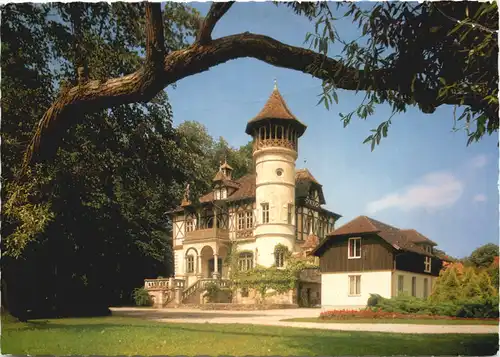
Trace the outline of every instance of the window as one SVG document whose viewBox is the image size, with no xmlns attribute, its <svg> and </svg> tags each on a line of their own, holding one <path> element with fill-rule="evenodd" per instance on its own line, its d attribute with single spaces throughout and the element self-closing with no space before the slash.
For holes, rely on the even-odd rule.
<svg viewBox="0 0 500 357">
<path fill-rule="evenodd" d="M 424 298 L 427 298 L 428 296 L 428 279 L 426 278 L 424 278 L 424 282 L 423 293 Z"/>
<path fill-rule="evenodd" d="M 250 229 L 253 228 L 253 212 L 251 211 L 247 211 L 245 212 L 239 212 L 237 216 L 238 228 L 238 230 Z"/>
<path fill-rule="evenodd" d="M 280 251 L 275 253 L 275 263 L 276 267 L 283 267 L 284 265 L 284 253 Z"/>
<path fill-rule="evenodd" d="M 237 218 L 238 216 L 238 230 L 242 230 L 245 229 L 245 212 L 239 212 Z"/>
<path fill-rule="evenodd" d="M 265 224 L 265 223 L 269 223 L 269 203 L 263 203 L 261 204 L 262 208 L 262 223 Z"/>
<path fill-rule="evenodd" d="M 246 214 L 246 228 L 249 229 L 253 228 L 253 211 L 247 211 Z"/>
<path fill-rule="evenodd" d="M 186 258 L 186 272 L 189 273 L 194 273 L 194 256 L 192 255 L 188 255 Z"/>
<path fill-rule="evenodd" d="M 412 277 L 412 288 L 411 292 L 413 297 L 416 297 L 416 277 Z"/>
<path fill-rule="evenodd" d="M 400 275 L 398 277 L 398 294 L 402 294 L 404 290 L 404 276 Z"/>
<path fill-rule="evenodd" d="M 287 222 L 288 224 L 292 224 L 293 214 L 293 204 L 288 204 L 287 217 Z"/>
<path fill-rule="evenodd" d="M 361 280 L 361 276 L 359 275 L 353 275 L 349 276 L 349 295 L 352 296 L 356 296 L 361 294 L 360 288 Z"/>
<path fill-rule="evenodd" d="M 361 245 L 360 247 L 361 238 L 349 238 L 348 241 L 348 257 L 349 259 L 360 258 L 361 256 Z"/>
<path fill-rule="evenodd" d="M 424 268 L 424 272 L 430 273 L 431 271 L 431 257 L 425 257 Z"/>
<path fill-rule="evenodd" d="M 244 271 L 251 270 L 253 267 L 253 254 L 249 252 L 244 252 L 239 255 L 238 267 L 240 271 Z"/>
<path fill-rule="evenodd" d="M 192 232 L 194 229 L 194 223 L 192 219 L 188 219 L 186 222 L 186 232 Z"/>
<path fill-rule="evenodd" d="M 283 169 L 280 168 L 276 170 L 277 177 L 278 176 L 282 176 L 283 172 Z"/>
</svg>

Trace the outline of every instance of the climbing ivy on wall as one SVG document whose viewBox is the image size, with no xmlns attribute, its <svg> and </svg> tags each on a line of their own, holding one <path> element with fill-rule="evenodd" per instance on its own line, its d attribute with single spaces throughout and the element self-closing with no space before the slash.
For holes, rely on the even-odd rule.
<svg viewBox="0 0 500 357">
<path fill-rule="evenodd" d="M 297 287 L 300 274 L 304 269 L 318 267 L 315 263 L 313 258 L 300 258 L 292 257 L 291 253 L 285 245 L 279 244 L 275 246 L 274 254 L 284 253 L 286 263 L 285 267 L 279 268 L 274 265 L 268 268 L 258 265 L 256 265 L 253 269 L 241 272 L 238 268 L 238 255 L 244 251 L 239 251 L 235 242 L 231 248 L 226 259 L 225 264 L 230 267 L 230 277 L 234 289 L 254 289 L 258 291 L 262 300 L 265 300 L 267 290 L 273 290 L 277 293 L 284 293 Z"/>
</svg>

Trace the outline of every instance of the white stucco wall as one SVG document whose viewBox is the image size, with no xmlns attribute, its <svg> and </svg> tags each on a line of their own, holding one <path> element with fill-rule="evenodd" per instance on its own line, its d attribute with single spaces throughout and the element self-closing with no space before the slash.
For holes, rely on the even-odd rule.
<svg viewBox="0 0 500 357">
<path fill-rule="evenodd" d="M 321 299 L 322 309 L 358 308 L 365 307 L 370 294 L 378 294 L 384 297 L 391 298 L 391 292 L 392 271 L 379 271 L 375 272 L 345 273 L 322 273 L 321 280 L 322 284 L 321 291 Z M 361 275 L 361 287 L 359 296 L 349 296 L 349 275 Z"/>
<path fill-rule="evenodd" d="M 258 252 L 257 260 L 259 265 L 270 266 L 274 263 L 274 247 L 279 243 L 286 245 L 290 251 L 294 251 L 295 247 L 295 163 L 298 154 L 293 150 L 279 147 L 274 148 L 265 148 L 255 151 L 253 155 L 256 167 L 256 199 L 255 203 L 256 211 L 256 225 L 254 231 L 254 235 Z M 262 221 L 262 203 L 269 203 L 269 222 L 264 224 Z M 292 204 L 292 221 L 290 225 L 288 222 L 288 205 Z M 277 170 L 282 169 L 282 175 L 278 177 Z"/>
<path fill-rule="evenodd" d="M 398 295 L 398 282 L 399 276 L 403 276 L 403 290 L 405 294 L 411 296 L 412 294 L 412 278 L 415 277 L 416 279 L 416 297 L 420 298 L 424 298 L 424 280 L 427 279 L 428 289 L 428 294 L 430 295 L 432 291 L 432 286 L 437 278 L 429 275 L 413 273 L 399 270 L 396 270 L 393 275 L 392 280 L 392 292 L 391 294 L 393 297 Z"/>
</svg>

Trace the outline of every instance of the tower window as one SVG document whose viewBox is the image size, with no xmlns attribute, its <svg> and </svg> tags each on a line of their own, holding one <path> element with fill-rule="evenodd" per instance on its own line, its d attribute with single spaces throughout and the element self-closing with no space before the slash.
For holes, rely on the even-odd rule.
<svg viewBox="0 0 500 357">
<path fill-rule="evenodd" d="M 282 176 L 283 174 L 283 169 L 279 168 L 276 170 L 277 177 L 278 176 Z"/>
<path fill-rule="evenodd" d="M 275 261 L 276 267 L 280 267 L 278 268 L 284 267 L 284 252 L 280 251 L 275 253 Z"/>
<path fill-rule="evenodd" d="M 263 203 L 261 204 L 262 208 L 262 223 L 265 224 L 265 223 L 269 223 L 269 203 Z"/>
<path fill-rule="evenodd" d="M 293 210 L 293 204 L 290 204 L 289 202 L 288 206 L 287 217 L 287 222 L 288 224 L 292 224 Z"/>
</svg>

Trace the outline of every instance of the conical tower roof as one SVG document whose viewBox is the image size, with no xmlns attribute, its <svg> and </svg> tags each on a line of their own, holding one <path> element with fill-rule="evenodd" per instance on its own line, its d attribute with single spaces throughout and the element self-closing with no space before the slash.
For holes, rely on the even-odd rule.
<svg viewBox="0 0 500 357">
<path fill-rule="evenodd" d="M 275 85 L 274 89 L 270 96 L 268 100 L 260 112 L 252 119 L 248 123 L 246 129 L 247 134 L 251 135 L 253 127 L 257 126 L 259 122 L 270 120 L 283 120 L 290 121 L 296 128 L 299 136 L 303 134 L 307 126 L 298 120 L 288 107 L 285 101 L 281 95 L 276 85 Z"/>
</svg>

